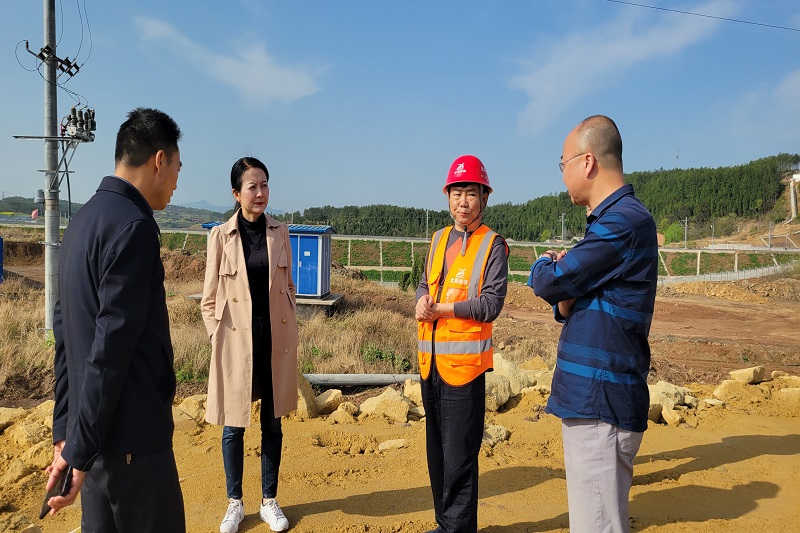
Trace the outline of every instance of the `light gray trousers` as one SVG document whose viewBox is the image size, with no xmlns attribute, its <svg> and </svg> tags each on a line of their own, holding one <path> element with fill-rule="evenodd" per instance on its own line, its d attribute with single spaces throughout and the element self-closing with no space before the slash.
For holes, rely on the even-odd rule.
<svg viewBox="0 0 800 533">
<path fill-rule="evenodd" d="M 643 433 L 629 431 L 612 425 L 598 419 L 562 419 L 562 433 L 567 484 L 570 533 L 629 533 L 628 500 L 633 477 L 633 462 L 641 444 Z"/>
</svg>

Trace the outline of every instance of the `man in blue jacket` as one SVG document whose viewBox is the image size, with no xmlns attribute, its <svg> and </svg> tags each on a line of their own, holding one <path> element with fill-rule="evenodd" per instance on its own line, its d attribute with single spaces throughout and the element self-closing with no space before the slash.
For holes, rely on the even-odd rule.
<svg viewBox="0 0 800 533">
<path fill-rule="evenodd" d="M 60 472 L 71 466 L 74 476 L 68 494 L 50 498 L 51 515 L 71 503 L 81 491 L 81 532 L 185 532 L 183 502 L 172 446 L 173 424 L 171 407 L 176 385 L 164 285 L 164 270 L 160 255 L 159 229 L 153 217 L 153 209 L 164 210 L 175 190 L 181 165 L 179 147 L 180 129 L 169 116 L 155 109 L 139 108 L 133 110 L 117 132 L 114 175 L 105 177 L 93 197 L 75 215 L 63 237 L 59 269 L 59 297 L 54 310 L 55 362 L 55 403 L 53 423 L 54 459 L 49 469 L 48 489 L 54 485 Z"/>
<path fill-rule="evenodd" d="M 572 202 L 587 208 L 587 224 L 584 238 L 567 253 L 547 250 L 532 266 L 529 284 L 537 295 L 554 305 L 556 319 L 564 323 L 559 342 L 551 393 L 546 411 L 561 418 L 568 495 L 570 532 L 575 533 L 629 532 L 628 499 L 632 481 L 634 457 L 638 451 L 647 422 L 649 395 L 646 381 L 650 363 L 648 338 L 656 294 L 658 257 L 656 226 L 649 212 L 634 194 L 633 187 L 625 184 L 622 163 L 622 140 L 616 125 L 610 118 L 598 115 L 584 119 L 566 138 L 559 167 Z"/>
</svg>

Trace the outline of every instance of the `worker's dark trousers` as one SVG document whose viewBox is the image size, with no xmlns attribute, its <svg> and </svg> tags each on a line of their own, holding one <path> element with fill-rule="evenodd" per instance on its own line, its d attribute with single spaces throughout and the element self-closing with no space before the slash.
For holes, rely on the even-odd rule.
<svg viewBox="0 0 800 533">
<path fill-rule="evenodd" d="M 478 456 L 484 430 L 485 404 L 485 373 L 466 385 L 455 387 L 444 382 L 437 371 L 434 357 L 431 372 L 427 380 L 421 380 L 421 389 L 426 418 L 426 447 L 428 468 L 433 496 L 436 522 L 442 533 L 477 533 L 478 479 L 479 475 Z"/>
</svg>

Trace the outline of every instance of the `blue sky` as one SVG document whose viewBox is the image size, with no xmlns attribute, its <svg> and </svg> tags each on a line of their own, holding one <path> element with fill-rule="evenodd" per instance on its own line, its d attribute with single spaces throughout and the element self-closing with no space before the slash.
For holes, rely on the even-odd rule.
<svg viewBox="0 0 800 533">
<path fill-rule="evenodd" d="M 215 205 L 230 206 L 229 168 L 239 156 L 254 155 L 270 168 L 270 208 L 290 211 L 316 206 L 385 204 L 445 210 L 441 187 L 452 159 L 469 152 L 482 158 L 495 191 L 489 203 L 518 202 L 565 190 L 557 165 L 565 135 L 584 117 L 601 112 L 614 118 L 623 134 L 625 171 L 734 165 L 781 152 L 800 153 L 800 32 L 639 7 L 604 0 L 406 1 L 294 1 L 244 0 L 223 2 L 169 1 L 84 1 L 91 31 L 91 56 L 85 23 L 82 47 L 78 0 L 57 0 L 58 54 L 86 64 L 66 85 L 97 111 L 97 141 L 79 146 L 71 165 L 72 199 L 86 202 L 103 176 L 113 172 L 114 134 L 128 111 L 137 106 L 158 107 L 175 118 L 185 134 L 181 146 L 183 169 L 172 203 L 207 201 Z M 43 148 L 41 142 L 14 140 L 11 135 L 42 135 L 43 83 L 33 58 L 19 42 L 27 39 L 36 52 L 42 45 L 42 1 L 4 0 L 0 26 L 0 90 L 5 104 L 0 125 L 0 190 L 6 196 L 31 196 L 42 186 Z M 800 29 L 800 4 L 795 0 L 716 0 L 689 2 L 642 0 L 647 5 Z M 65 116 L 75 101 L 59 90 L 59 116 Z"/>
</svg>

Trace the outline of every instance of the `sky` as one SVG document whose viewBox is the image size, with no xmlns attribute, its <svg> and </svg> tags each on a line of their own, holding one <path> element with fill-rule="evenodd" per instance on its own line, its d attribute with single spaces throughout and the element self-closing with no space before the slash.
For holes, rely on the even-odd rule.
<svg viewBox="0 0 800 533">
<path fill-rule="evenodd" d="M 738 165 L 782 152 L 800 153 L 800 4 L 795 0 L 711 0 L 703 1 L 645 0 L 629 3 L 605 0 L 570 0 L 314 1 L 232 0 L 224 2 L 56 0 L 57 54 L 83 65 L 75 77 L 61 76 L 59 83 L 80 97 L 78 103 L 67 90 L 58 91 L 58 117 L 66 116 L 74 104 L 96 109 L 96 140 L 79 146 L 70 164 L 72 200 L 86 202 L 104 175 L 113 174 L 115 134 L 129 111 L 138 106 L 158 108 L 172 116 L 184 132 L 180 146 L 183 169 L 171 203 L 181 205 L 203 201 L 226 208 L 231 206 L 230 168 L 235 160 L 246 155 L 261 159 L 270 171 L 270 209 L 300 212 L 308 207 L 383 204 L 439 210 L 448 208 L 441 189 L 451 162 L 462 154 L 474 154 L 483 161 L 494 190 L 489 203 L 519 203 L 565 190 L 558 166 L 565 136 L 582 118 L 601 113 L 615 119 L 623 138 L 625 171 Z M 44 82 L 24 41 L 37 53 L 43 45 L 43 2 L 28 0 L 3 0 L 0 21 L 0 93 L 5 104 L 0 122 L 0 194 L 31 197 L 43 186 L 44 142 L 17 139 L 13 135 L 42 135 Z"/>
</svg>

